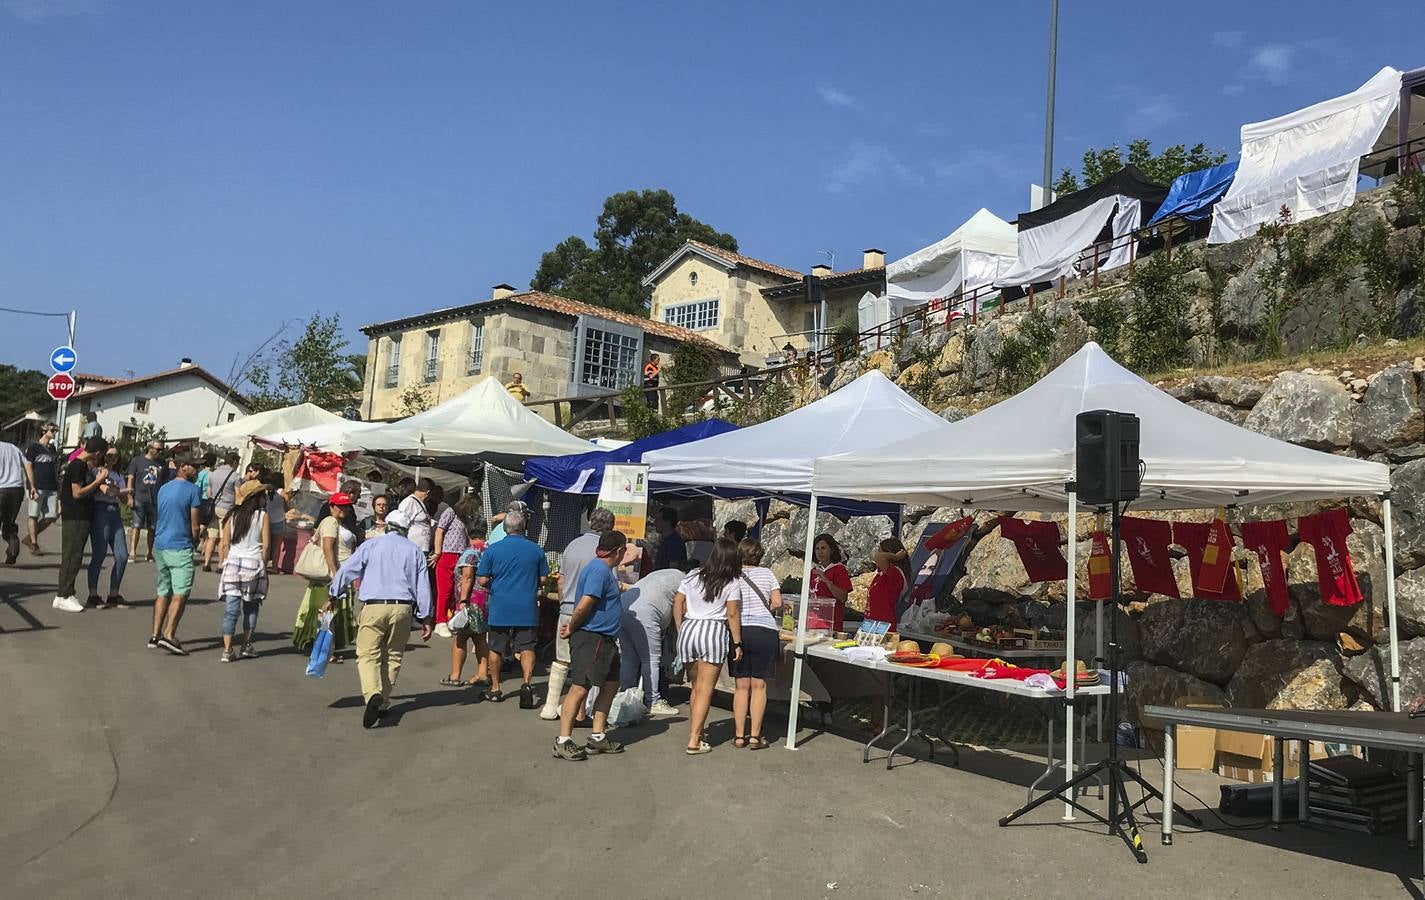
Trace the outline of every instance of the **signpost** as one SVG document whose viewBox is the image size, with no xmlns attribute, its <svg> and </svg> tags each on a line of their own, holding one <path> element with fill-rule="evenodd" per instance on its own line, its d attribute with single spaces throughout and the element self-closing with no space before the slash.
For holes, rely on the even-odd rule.
<svg viewBox="0 0 1425 900">
<path fill-rule="evenodd" d="M 59 427 L 59 443 L 61 450 L 64 448 L 67 411 L 67 401 L 76 393 L 76 382 L 70 373 L 77 363 L 77 355 L 73 349 L 74 317 L 71 313 L 69 319 L 69 342 L 54 349 L 50 355 L 49 362 L 54 373 L 47 381 L 46 389 L 49 396 L 57 401 L 56 420 Z"/>
<path fill-rule="evenodd" d="M 46 385 L 47 392 L 51 399 L 58 401 L 62 404 L 74 394 L 76 386 L 75 380 L 69 374 L 61 372 L 50 376 Z"/>
</svg>

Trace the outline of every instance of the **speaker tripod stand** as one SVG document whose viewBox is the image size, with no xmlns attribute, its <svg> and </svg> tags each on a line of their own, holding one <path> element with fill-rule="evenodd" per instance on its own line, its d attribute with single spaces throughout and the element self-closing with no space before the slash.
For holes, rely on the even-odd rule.
<svg viewBox="0 0 1425 900">
<path fill-rule="evenodd" d="M 1153 800 L 1162 801 L 1163 795 L 1120 756 L 1116 735 L 1118 716 L 1118 670 L 1117 614 L 1120 597 L 1120 528 L 1121 504 L 1114 501 L 1111 505 L 1111 554 L 1110 569 L 1113 587 L 1110 614 L 1108 657 L 1110 676 L 1108 712 L 1110 725 L 1115 733 L 1111 734 L 1107 758 L 1085 768 L 1079 774 L 1067 773 L 1068 779 L 1027 804 L 999 820 L 1000 827 L 1006 826 L 1042 805 L 1055 800 L 1062 801 L 1086 816 L 1106 826 L 1110 835 L 1120 837 L 1139 863 L 1146 863 L 1148 859 L 1133 812 Z M 1108 810 L 1106 815 L 1081 805 L 1076 798 L 1078 790 L 1093 780 L 1104 784 L 1108 792 Z M 1138 784 L 1144 793 L 1137 802 L 1130 801 L 1127 790 L 1129 781 Z M 1201 820 L 1174 803 L 1174 812 L 1196 825 L 1201 826 Z M 1073 662 L 1066 662 L 1065 679 L 1075 677 Z M 1071 538 L 1074 522 L 1069 522 Z"/>
</svg>

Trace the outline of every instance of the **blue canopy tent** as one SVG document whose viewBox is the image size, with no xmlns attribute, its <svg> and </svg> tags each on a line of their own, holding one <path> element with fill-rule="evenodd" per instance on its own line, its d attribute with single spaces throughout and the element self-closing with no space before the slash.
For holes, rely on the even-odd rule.
<svg viewBox="0 0 1425 900">
<path fill-rule="evenodd" d="M 1178 176 L 1171 184 L 1167 197 L 1146 225 L 1151 226 L 1173 217 L 1194 221 L 1204 220 L 1210 216 L 1212 206 L 1226 193 L 1232 182 L 1238 167 L 1238 161 L 1233 161 Z"/>
</svg>

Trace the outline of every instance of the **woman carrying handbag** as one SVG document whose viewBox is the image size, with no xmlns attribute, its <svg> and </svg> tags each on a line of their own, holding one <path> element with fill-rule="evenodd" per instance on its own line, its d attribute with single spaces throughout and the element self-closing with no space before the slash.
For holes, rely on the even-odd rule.
<svg viewBox="0 0 1425 900">
<path fill-rule="evenodd" d="M 350 526 L 354 523 L 353 498 L 341 492 L 331 495 L 327 503 L 328 514 L 320 518 L 314 535 L 297 560 L 296 573 L 308 580 L 308 585 L 298 609 L 292 640 L 297 649 L 310 650 L 320 624 L 318 615 L 328 598 L 327 587 L 341 565 L 351 554 L 356 544 L 356 535 Z M 339 661 L 338 652 L 354 643 L 356 628 L 354 604 L 349 591 L 334 600 L 333 641 L 333 661 Z"/>
<path fill-rule="evenodd" d="M 741 623 L 742 656 L 728 662 L 729 674 L 736 680 L 733 699 L 734 747 L 759 750 L 769 746 L 761 731 L 766 708 L 768 682 L 775 677 L 781 654 L 778 620 L 783 602 L 778 581 L 771 570 L 761 565 L 765 550 L 759 541 L 747 539 L 738 545 L 742 566 L 739 578 L 734 584 Z"/>
</svg>

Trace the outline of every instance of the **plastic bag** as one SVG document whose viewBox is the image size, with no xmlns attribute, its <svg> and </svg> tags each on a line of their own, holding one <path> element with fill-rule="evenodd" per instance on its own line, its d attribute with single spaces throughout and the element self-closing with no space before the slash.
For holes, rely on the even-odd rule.
<svg viewBox="0 0 1425 900">
<path fill-rule="evenodd" d="M 333 651 L 334 639 L 331 626 L 334 618 L 334 613 L 326 612 L 319 615 L 320 626 L 316 636 L 306 670 L 306 675 L 314 677 L 324 677 L 325 672 Z"/>
<path fill-rule="evenodd" d="M 622 690 L 615 696 L 608 715 L 608 722 L 614 725 L 629 725 L 637 723 L 648 714 L 648 709 L 643 700 L 643 693 L 640 687 L 633 687 Z"/>
</svg>

